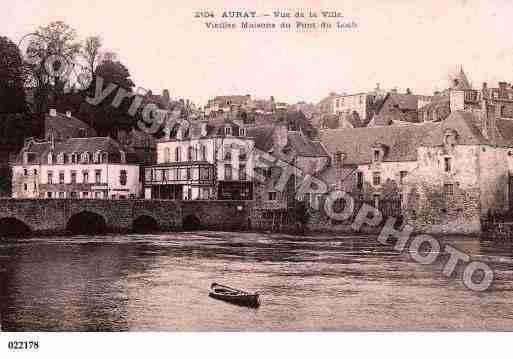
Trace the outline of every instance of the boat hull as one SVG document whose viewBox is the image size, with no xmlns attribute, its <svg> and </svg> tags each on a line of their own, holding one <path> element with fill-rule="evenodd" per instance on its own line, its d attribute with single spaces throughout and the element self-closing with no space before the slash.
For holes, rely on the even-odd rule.
<svg viewBox="0 0 513 359">
<path fill-rule="evenodd" d="M 220 300 L 234 304 L 242 306 L 253 307 L 255 308 L 259 306 L 259 298 L 258 294 L 253 294 L 231 295 L 221 294 L 213 292 L 210 292 L 209 295 L 212 298 Z"/>
</svg>

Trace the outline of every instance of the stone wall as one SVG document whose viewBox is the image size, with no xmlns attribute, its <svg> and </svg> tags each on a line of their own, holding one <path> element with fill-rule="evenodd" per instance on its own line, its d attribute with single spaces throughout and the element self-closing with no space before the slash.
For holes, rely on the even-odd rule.
<svg viewBox="0 0 513 359">
<path fill-rule="evenodd" d="M 181 230 L 185 218 L 192 215 L 198 219 L 200 229 L 227 230 L 245 230 L 251 226 L 251 216 L 253 205 L 252 201 L 178 201 L 112 200 L 82 200 L 60 199 L 0 199 L 0 223 L 3 219 L 12 218 L 24 223 L 35 233 L 45 234 L 56 233 L 65 233 L 68 224 L 73 217 L 87 212 L 95 214 L 103 218 L 109 231 L 118 232 L 128 232 L 134 230 L 134 222 L 142 216 L 149 217 L 155 220 L 160 230 Z"/>
</svg>

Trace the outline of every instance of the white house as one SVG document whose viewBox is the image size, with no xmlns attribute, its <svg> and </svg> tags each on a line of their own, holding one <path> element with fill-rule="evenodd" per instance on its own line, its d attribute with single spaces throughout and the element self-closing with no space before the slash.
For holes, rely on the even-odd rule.
<svg viewBox="0 0 513 359">
<path fill-rule="evenodd" d="M 138 198 L 140 191 L 139 165 L 135 163 L 133 154 L 124 150 L 117 142 L 108 137 L 93 137 L 91 138 L 70 138 L 63 142 L 43 141 L 28 139 L 25 144 L 12 168 L 12 186 L 14 198 L 46 198 L 115 199 Z"/>
<path fill-rule="evenodd" d="M 157 164 L 150 167 L 146 167 L 144 184 L 145 192 L 145 198 L 194 200 L 195 199 L 252 199 L 253 193 L 252 181 L 253 173 L 253 166 L 249 164 L 249 154 L 254 145 L 254 141 L 246 136 L 246 130 L 243 125 L 236 122 L 224 119 L 206 121 L 194 121 L 188 126 L 177 124 L 167 130 L 166 137 L 157 143 Z"/>
</svg>

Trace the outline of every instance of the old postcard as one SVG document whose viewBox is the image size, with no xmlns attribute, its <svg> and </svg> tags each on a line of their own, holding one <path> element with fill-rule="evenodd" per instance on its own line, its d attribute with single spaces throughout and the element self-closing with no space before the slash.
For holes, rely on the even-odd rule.
<svg viewBox="0 0 513 359">
<path fill-rule="evenodd" d="M 363 331 L 512 331 L 511 301 L 513 286 L 513 45 L 509 31 L 513 4 L 499 0 L 404 1 L 400 0 L 236 2 L 189 1 L 181 4 L 160 0 L 150 2 L 36 0 L 4 3 L 0 15 L 0 325 L 2 332 L 206 332 Z M 29 336 L 13 336 L 6 345 L 9 352 L 39 350 L 42 342 Z"/>
</svg>

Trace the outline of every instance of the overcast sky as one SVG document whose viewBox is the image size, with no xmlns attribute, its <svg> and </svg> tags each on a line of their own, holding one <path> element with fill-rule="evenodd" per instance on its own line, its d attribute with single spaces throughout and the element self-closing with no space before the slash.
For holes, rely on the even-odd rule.
<svg viewBox="0 0 513 359">
<path fill-rule="evenodd" d="M 448 73 L 462 65 L 475 87 L 486 81 L 492 84 L 500 80 L 512 81 L 513 59 L 513 0 L 477 0 L 411 0 L 261 1 L 214 1 L 188 0 L 180 4 L 172 0 L 131 1 L 127 0 L 46 0 L 12 0 L 3 2 L 0 14 L 0 35 L 5 35 L 16 41 L 39 26 L 58 20 L 64 21 L 76 29 L 81 38 L 91 35 L 101 35 L 106 48 L 116 52 L 121 60 L 129 69 L 136 84 L 160 93 L 164 88 L 169 89 L 172 97 L 190 98 L 200 105 L 216 94 L 249 94 L 257 98 L 273 97 L 291 103 L 301 100 L 316 102 L 331 91 L 350 93 L 371 90 L 378 82 L 385 88 L 398 87 L 401 92 L 409 86 L 415 93 L 428 94 L 446 87 Z M 218 17 L 223 10 L 254 10 L 260 13 L 269 13 L 275 9 L 290 10 L 337 10 L 344 13 L 346 20 L 353 20 L 360 25 L 356 30 L 299 32 L 271 31 L 207 31 L 204 21 L 193 18 L 194 10 L 213 10 Z M 261 18 L 255 21 L 268 21 L 272 18 Z M 219 17 L 213 21 L 225 21 Z"/>
</svg>

